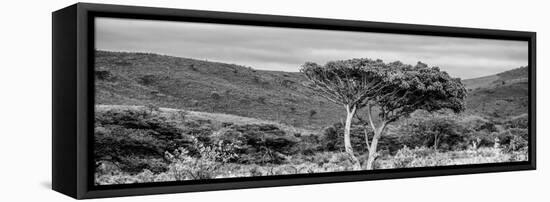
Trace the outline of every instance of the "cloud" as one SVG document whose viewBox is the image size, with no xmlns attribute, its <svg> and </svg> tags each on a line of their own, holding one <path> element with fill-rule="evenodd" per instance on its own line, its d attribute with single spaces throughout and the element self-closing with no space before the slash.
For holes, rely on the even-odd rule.
<svg viewBox="0 0 550 202">
<path fill-rule="evenodd" d="M 465 38 L 376 33 L 304 29 L 271 27 L 161 21 L 106 18 L 97 18 L 96 23 L 96 48 L 103 50 L 150 52 L 190 58 L 203 59 L 251 66 L 258 69 L 285 71 L 298 71 L 301 64 L 307 61 L 322 63 L 332 60 L 336 60 L 365 57 L 390 61 L 400 60 L 405 63 L 415 64 L 418 60 L 433 66 L 438 66 L 455 77 L 470 78 L 488 75 L 527 65 L 528 57 L 527 42 Z"/>
</svg>

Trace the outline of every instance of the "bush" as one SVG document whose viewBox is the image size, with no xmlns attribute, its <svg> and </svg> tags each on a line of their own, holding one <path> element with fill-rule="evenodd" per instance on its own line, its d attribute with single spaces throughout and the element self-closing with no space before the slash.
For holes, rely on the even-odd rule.
<svg viewBox="0 0 550 202">
<path fill-rule="evenodd" d="M 217 92 L 214 91 L 213 93 L 212 91 L 210 97 L 214 100 L 220 100 L 221 99 L 221 95 Z"/>
<path fill-rule="evenodd" d="M 295 137 L 286 134 L 286 132 L 271 124 L 249 124 L 245 125 L 232 125 L 220 135 L 213 137 L 213 141 L 222 141 L 233 146 L 231 150 L 240 156 L 236 162 L 250 164 L 261 164 L 261 165 L 269 163 L 280 164 L 286 162 L 288 155 L 299 153 L 298 145 L 299 139 Z"/>
<path fill-rule="evenodd" d="M 528 116 L 527 114 L 523 114 L 523 115 L 516 117 L 509 119 L 511 120 L 506 121 L 505 126 L 508 128 L 515 128 L 528 129 L 529 125 L 528 120 Z"/>
<path fill-rule="evenodd" d="M 416 156 L 415 156 L 414 152 L 407 147 L 406 146 L 402 149 L 398 150 L 394 157 L 393 162 L 394 169 L 395 168 L 404 168 L 409 167 L 410 163 L 415 160 Z"/>
<path fill-rule="evenodd" d="M 217 153 L 213 148 L 200 145 L 199 148 L 200 158 L 193 158 L 189 153 L 189 151 L 183 148 L 179 148 L 175 150 L 171 153 L 165 151 L 165 158 L 169 160 L 170 162 L 168 173 L 173 176 L 177 180 L 186 180 L 190 179 L 194 180 L 203 179 L 210 179 L 214 178 L 218 175 L 218 171 L 222 164 L 215 161 L 219 158 L 224 158 L 221 154 Z"/>
<path fill-rule="evenodd" d="M 201 143 L 197 143 L 199 153 L 198 157 L 193 157 L 187 149 L 183 148 L 179 148 L 170 153 L 166 151 L 165 154 L 165 159 L 170 163 L 166 166 L 168 171 L 159 173 L 144 168 L 140 173 L 134 174 L 120 171 L 115 165 L 114 167 L 107 163 L 102 164 L 96 169 L 95 178 L 95 184 L 128 184 L 133 183 L 156 182 L 187 180 L 210 179 L 218 177 L 224 171 L 223 166 L 235 155 L 222 152 L 219 152 L 223 150 L 215 146 L 206 146 Z"/>
<path fill-rule="evenodd" d="M 281 86 L 286 87 L 284 88 L 297 89 L 296 85 L 295 87 L 296 83 L 295 81 L 284 79 L 286 80 L 282 80 L 281 82 Z"/>
<path fill-rule="evenodd" d="M 317 114 L 317 111 L 312 109 L 312 110 L 309 111 L 309 117 L 311 118 Z"/>
<path fill-rule="evenodd" d="M 148 86 L 153 85 L 166 78 L 161 76 L 150 74 L 147 75 L 144 75 L 140 77 L 137 78 L 137 82 L 140 84 Z"/>
<path fill-rule="evenodd" d="M 106 70 L 95 70 L 95 78 L 100 81 L 105 80 L 112 80 L 114 77 L 112 73 L 110 71 Z"/>
<path fill-rule="evenodd" d="M 321 145 L 321 141 L 317 135 L 303 135 L 298 133 L 294 135 L 299 139 L 299 140 L 297 144 L 296 145 L 296 150 L 300 153 L 306 155 L 313 155 L 316 153 L 324 150 L 323 146 Z"/>
<path fill-rule="evenodd" d="M 524 147 L 520 149 L 519 150 L 510 152 L 510 161 L 527 161 L 528 159 L 528 151 L 527 147 Z"/>
<path fill-rule="evenodd" d="M 261 96 L 257 98 L 258 103 L 265 104 L 266 104 L 266 98 L 262 96 Z"/>
<path fill-rule="evenodd" d="M 96 112 L 95 120 L 94 139 L 94 157 L 96 162 L 111 162 L 119 167 L 122 171 L 132 173 L 140 172 L 144 169 L 148 169 L 152 172 L 161 172 L 166 171 L 168 162 L 164 158 L 164 151 L 172 151 L 179 147 L 183 147 L 194 150 L 196 138 L 185 133 L 189 129 L 183 130 L 177 127 L 175 123 L 167 120 L 157 113 L 153 113 L 144 107 L 140 109 L 130 109 L 120 110 L 116 109 Z"/>
<path fill-rule="evenodd" d="M 459 123 L 463 125 L 463 126 L 472 130 L 475 131 L 487 133 L 497 132 L 498 131 L 497 126 L 494 122 L 479 116 L 471 115 L 463 117 L 459 120 Z"/>
<path fill-rule="evenodd" d="M 189 69 L 193 71 L 198 71 L 197 66 L 196 68 L 194 64 L 189 64 Z"/>
<path fill-rule="evenodd" d="M 419 147 L 430 147 L 444 151 L 453 150 L 459 150 L 467 148 L 470 143 L 470 137 L 472 130 L 466 127 L 462 123 L 458 121 L 457 117 L 450 115 L 442 115 L 435 114 L 419 117 L 412 117 L 407 123 L 400 126 L 399 130 L 402 135 L 399 141 L 405 145 L 412 148 Z"/>
<path fill-rule="evenodd" d="M 497 137 L 499 142 L 500 148 L 507 152 L 516 151 L 518 151 L 528 147 L 528 129 L 512 128 L 510 128 L 498 134 Z"/>
<path fill-rule="evenodd" d="M 309 168 L 305 170 L 311 170 L 319 172 L 329 172 L 344 171 L 353 170 L 353 165 L 352 161 L 350 157 L 347 153 L 341 152 L 318 152 L 311 155 L 294 155 L 288 164 L 297 165 L 294 167 L 298 168 L 305 167 L 299 165 L 307 165 Z"/>
</svg>

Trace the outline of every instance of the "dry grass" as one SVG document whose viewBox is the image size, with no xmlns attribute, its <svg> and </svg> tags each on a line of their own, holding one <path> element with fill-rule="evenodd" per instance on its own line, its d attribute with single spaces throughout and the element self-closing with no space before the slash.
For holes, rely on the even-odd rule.
<svg viewBox="0 0 550 202">
<path fill-rule="evenodd" d="M 393 156 L 388 156 L 378 159 L 375 163 L 375 169 L 386 169 L 441 166 L 496 163 L 504 162 L 527 161 L 527 151 L 505 153 L 496 148 L 486 148 L 470 149 L 462 151 L 439 152 L 426 148 L 418 148 L 412 149 L 404 148 Z M 225 164 L 211 164 L 216 166 L 216 170 L 208 174 L 213 174 L 211 178 L 228 178 L 281 175 L 286 175 L 333 172 L 343 172 L 352 170 L 352 165 L 348 158 L 343 153 L 323 152 L 311 157 L 299 156 L 290 157 L 290 163 L 278 165 L 273 164 L 263 165 L 250 164 L 249 165 L 229 163 Z M 155 174 L 148 170 L 144 170 L 143 172 L 133 175 L 121 172 L 110 172 L 111 174 L 96 175 L 96 183 L 101 184 L 119 184 L 186 180 L 196 180 L 191 177 L 187 177 L 183 179 L 179 177 L 177 172 L 170 170 L 166 172 Z"/>
</svg>

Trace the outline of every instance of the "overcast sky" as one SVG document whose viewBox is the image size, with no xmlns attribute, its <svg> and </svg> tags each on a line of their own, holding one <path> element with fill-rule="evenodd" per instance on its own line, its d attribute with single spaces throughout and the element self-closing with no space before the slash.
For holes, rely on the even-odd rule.
<svg viewBox="0 0 550 202">
<path fill-rule="evenodd" d="M 358 58 L 382 59 L 386 62 L 399 61 L 414 65 L 419 60 L 431 66 L 438 66 L 453 76 L 465 79 L 489 75 L 528 65 L 528 42 L 428 36 L 321 30 L 214 24 L 106 18 L 96 18 L 96 49 L 100 50 L 142 52 L 150 52 L 174 56 L 238 64 L 252 67 L 258 69 L 296 72 L 303 63 L 307 61 L 323 64 L 331 60 Z"/>
</svg>

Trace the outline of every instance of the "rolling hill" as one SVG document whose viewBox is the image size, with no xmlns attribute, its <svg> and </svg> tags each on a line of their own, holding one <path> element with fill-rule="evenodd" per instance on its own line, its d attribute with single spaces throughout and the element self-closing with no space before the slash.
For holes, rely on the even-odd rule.
<svg viewBox="0 0 550 202">
<path fill-rule="evenodd" d="M 258 70 L 246 66 L 146 53 L 136 53 L 96 51 L 95 72 L 96 104 L 109 105 L 147 105 L 152 104 L 159 107 L 173 108 L 216 113 L 222 113 L 271 121 L 275 121 L 301 128 L 318 129 L 340 121 L 345 114 L 343 108 L 334 104 L 323 98 L 315 95 L 312 91 L 303 85 L 306 80 L 300 73 Z M 527 112 L 527 68 L 523 67 L 491 76 L 462 81 L 470 91 L 467 100 L 467 112 L 499 117 L 504 116 L 519 115 Z"/>
<path fill-rule="evenodd" d="M 489 76 L 465 80 L 463 82 L 468 90 L 467 107 L 468 111 L 472 113 L 476 113 L 497 118 L 521 115 L 527 113 L 528 107 L 528 67 L 522 67 Z"/>
<path fill-rule="evenodd" d="M 143 53 L 129 53 L 96 51 L 96 103 L 111 105 L 143 105 L 154 104 L 161 107 L 230 114 L 267 120 L 275 120 L 292 126 L 310 128 L 318 128 L 339 121 L 335 114 L 344 114 L 344 109 L 316 95 L 302 84 L 305 80 L 299 73 L 256 70 L 245 66 Z"/>
</svg>

